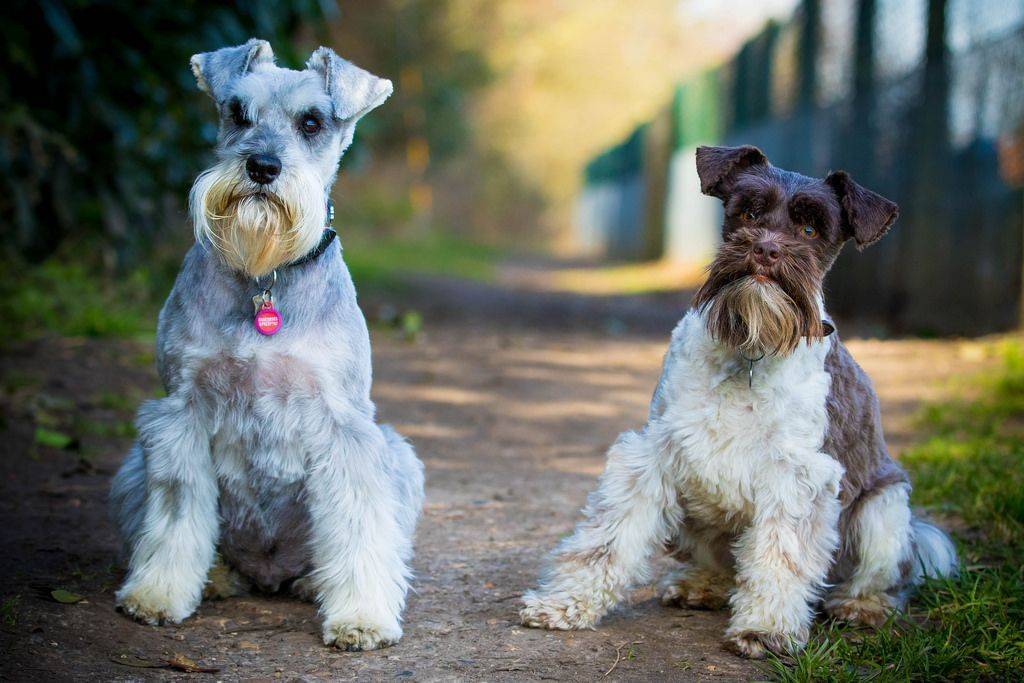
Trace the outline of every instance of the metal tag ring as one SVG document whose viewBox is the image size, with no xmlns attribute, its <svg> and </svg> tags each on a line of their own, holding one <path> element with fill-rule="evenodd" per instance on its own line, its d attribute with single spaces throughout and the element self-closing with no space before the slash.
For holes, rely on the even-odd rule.
<svg viewBox="0 0 1024 683">
<path fill-rule="evenodd" d="M 259 277 L 253 278 L 256 284 L 258 289 L 262 289 L 266 292 L 269 292 L 277 282 L 277 274 L 276 269 L 271 272 L 272 279 L 271 282 L 268 286 L 264 287 L 261 286 Z"/>
</svg>

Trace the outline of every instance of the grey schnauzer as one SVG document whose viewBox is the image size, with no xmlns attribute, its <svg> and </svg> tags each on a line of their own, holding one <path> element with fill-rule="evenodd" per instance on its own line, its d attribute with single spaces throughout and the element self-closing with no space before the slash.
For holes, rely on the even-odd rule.
<svg viewBox="0 0 1024 683">
<path fill-rule="evenodd" d="M 392 84 L 353 65 L 323 46 L 314 52 L 301 72 L 276 66 L 269 42 L 253 39 L 243 45 L 195 55 L 190 62 L 199 87 L 214 99 L 221 118 L 215 165 L 197 177 L 189 199 L 198 242 L 190 249 L 158 320 L 157 363 L 167 396 L 144 404 L 137 415 L 138 438 L 114 480 L 111 495 L 112 512 L 128 555 L 128 576 L 115 598 L 120 609 L 144 623 L 179 622 L 193 613 L 203 597 L 225 597 L 254 587 L 273 592 L 283 586 L 319 602 L 324 643 L 351 650 L 379 648 L 397 642 L 402 635 L 401 616 L 409 583 L 413 535 L 423 498 L 423 470 L 410 445 L 389 426 L 376 424 L 372 399 L 369 333 L 330 221 L 329 194 L 342 154 L 351 143 L 356 122 L 392 94 Z"/>
<path fill-rule="evenodd" d="M 883 237 L 897 217 L 897 205 L 856 183 L 841 170 L 819 180 L 773 167 L 757 147 L 699 147 L 696 157 L 702 191 L 724 202 L 723 242 L 692 307 L 674 331 L 644 429 L 624 433 L 609 451 L 607 467 L 575 533 L 559 546 L 537 590 L 525 594 L 521 618 L 524 625 L 556 629 L 590 628 L 625 595 L 631 584 L 647 575 L 652 554 L 663 548 L 683 563 L 661 583 L 664 603 L 695 608 L 733 607 L 726 643 L 741 655 L 757 658 L 803 647 L 818 603 L 837 619 L 876 625 L 901 606 L 909 588 L 928 576 L 947 576 L 957 571 L 956 551 L 947 535 L 910 512 L 908 474 L 891 458 L 883 438 L 878 401 L 870 381 L 843 345 L 824 312 L 823 279 L 847 240 L 865 248 Z"/>
</svg>

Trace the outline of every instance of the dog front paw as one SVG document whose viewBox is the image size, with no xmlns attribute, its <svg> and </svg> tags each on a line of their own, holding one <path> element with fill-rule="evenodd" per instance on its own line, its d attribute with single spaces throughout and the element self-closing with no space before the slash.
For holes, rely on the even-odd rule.
<svg viewBox="0 0 1024 683">
<path fill-rule="evenodd" d="M 891 597 L 885 594 L 858 598 L 850 598 L 830 600 L 826 606 L 826 611 L 835 619 L 843 622 L 877 628 L 884 624 L 890 615 L 896 608 Z"/>
<path fill-rule="evenodd" d="M 219 557 L 209 571 L 202 595 L 203 599 L 212 600 L 220 600 L 247 594 L 251 588 L 250 583 L 240 573 L 233 569 L 222 560 Z"/>
<path fill-rule="evenodd" d="M 563 598 L 556 598 L 540 595 L 534 592 L 530 592 L 523 596 L 524 607 L 520 611 L 520 620 L 522 625 L 533 628 L 541 628 L 553 630 L 576 630 L 594 628 L 601 618 L 601 612 L 584 600 L 567 596 Z"/>
<path fill-rule="evenodd" d="M 318 590 L 316 585 L 311 576 L 307 575 L 296 579 L 292 583 L 290 589 L 291 594 L 300 600 L 310 602 L 315 602 L 318 595 Z"/>
<path fill-rule="evenodd" d="M 804 633 L 793 635 L 793 634 L 745 631 L 728 635 L 724 644 L 726 649 L 745 658 L 754 659 L 764 659 L 769 652 L 778 655 L 792 654 L 800 651 L 806 643 L 808 634 Z"/>
<path fill-rule="evenodd" d="M 144 585 L 131 588 L 125 587 L 116 594 L 116 608 L 140 623 L 156 626 L 168 623 L 178 624 L 192 614 L 194 608 L 189 601 L 176 600 L 165 591 L 147 589 Z"/>
<path fill-rule="evenodd" d="M 732 583 L 729 577 L 723 577 L 695 574 L 684 578 L 674 579 L 662 586 L 663 590 L 661 597 L 662 604 L 666 606 L 686 607 L 692 609 L 715 610 L 723 609 L 728 603 Z"/>
<path fill-rule="evenodd" d="M 395 644 L 402 638 L 402 631 L 399 626 L 385 627 L 378 625 L 361 624 L 342 621 L 326 623 L 323 629 L 323 638 L 325 645 L 333 646 L 339 649 L 352 652 L 373 650 L 385 648 Z"/>
</svg>

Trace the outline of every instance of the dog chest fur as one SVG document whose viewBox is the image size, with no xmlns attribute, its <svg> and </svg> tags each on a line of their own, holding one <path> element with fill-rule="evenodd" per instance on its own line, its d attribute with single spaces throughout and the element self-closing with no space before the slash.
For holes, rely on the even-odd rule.
<svg viewBox="0 0 1024 683">
<path fill-rule="evenodd" d="M 754 520 L 760 509 L 776 501 L 790 506 L 838 483 L 843 471 L 837 460 L 822 452 L 828 423 L 826 405 L 831 381 L 824 362 L 832 340 L 801 344 L 793 354 L 782 358 L 768 357 L 755 363 L 752 385 L 748 376 L 748 364 L 735 352 L 713 342 L 700 315 L 691 311 L 675 330 L 666 361 L 665 371 L 655 397 L 654 408 L 662 413 L 653 425 L 673 447 L 668 450 L 681 460 L 677 465 L 681 498 L 685 515 L 706 525 L 736 533 Z"/>
<path fill-rule="evenodd" d="M 272 338 L 259 337 L 252 329 L 246 289 L 219 292 L 212 286 L 195 286 L 194 296 L 168 303 L 202 315 L 203 326 L 182 325 L 190 317 L 179 313 L 166 316 L 165 334 L 190 337 L 188 357 L 178 353 L 169 354 L 167 366 L 182 376 L 166 378 L 171 386 L 185 382 L 210 422 L 211 454 L 217 479 L 220 525 L 219 552 L 229 564 L 266 591 L 276 591 L 281 583 L 309 572 L 309 510 L 304 494 L 308 465 L 304 437 L 326 414 L 323 404 L 339 405 L 359 398 L 368 379 L 347 370 L 362 346 L 343 342 L 352 334 L 333 324 L 331 316 L 315 315 L 320 324 L 327 326 L 339 347 L 328 350 L 302 334 L 313 315 L 298 304 L 326 304 L 302 290 L 291 274 L 285 274 L 274 297 L 286 320 L 284 329 Z M 197 247 L 186 261 L 185 275 L 196 278 L 221 276 L 217 264 Z M 347 278 L 329 284 L 348 289 Z M 333 251 L 321 258 L 326 262 L 336 260 Z"/>
<path fill-rule="evenodd" d="M 309 515 L 303 494 L 307 455 L 301 451 L 301 424 L 288 409 L 315 399 L 320 393 L 320 379 L 311 361 L 279 350 L 256 350 L 244 357 L 224 350 L 199 363 L 195 377 L 196 389 L 210 406 L 218 406 L 210 445 L 219 488 L 220 554 L 236 569 L 266 591 L 276 591 L 282 582 L 307 573 L 310 562 L 308 549 Z"/>
</svg>

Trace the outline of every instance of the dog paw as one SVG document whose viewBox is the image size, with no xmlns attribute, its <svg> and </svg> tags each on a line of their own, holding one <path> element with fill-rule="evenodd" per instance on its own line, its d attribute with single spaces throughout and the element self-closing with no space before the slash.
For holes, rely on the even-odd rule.
<svg viewBox="0 0 1024 683">
<path fill-rule="evenodd" d="M 522 625 L 533 628 L 542 628 L 552 630 L 575 630 L 593 628 L 600 619 L 600 613 L 583 601 L 572 598 L 557 599 L 540 596 L 534 593 L 529 593 L 524 596 L 523 601 L 525 605 L 520 611 L 520 620 Z"/>
<path fill-rule="evenodd" d="M 140 623 L 156 626 L 161 626 L 169 623 L 176 624 L 181 622 L 191 614 L 192 610 L 175 605 L 169 600 L 158 597 L 149 592 L 141 590 L 135 590 L 130 593 L 118 593 L 116 605 L 117 609 Z"/>
<path fill-rule="evenodd" d="M 308 576 L 304 576 L 294 580 L 291 584 L 290 589 L 291 594 L 300 600 L 310 602 L 315 602 L 317 598 L 318 592 L 313 580 Z"/>
<path fill-rule="evenodd" d="M 829 601 L 826 607 L 828 614 L 839 621 L 876 628 L 883 625 L 895 608 L 888 595 L 855 598 L 848 598 Z"/>
<path fill-rule="evenodd" d="M 247 594 L 251 587 L 248 581 L 239 573 L 221 561 L 217 561 L 208 573 L 206 584 L 203 589 L 203 599 L 218 600 Z"/>
<path fill-rule="evenodd" d="M 323 638 L 325 645 L 332 646 L 342 650 L 353 652 L 381 649 L 394 645 L 399 641 L 402 635 L 401 627 L 386 628 L 377 626 L 364 625 L 342 622 L 325 624 L 323 631 Z"/>
<path fill-rule="evenodd" d="M 663 587 L 661 601 L 663 605 L 705 610 L 721 610 L 728 604 L 730 585 L 723 580 L 693 581 L 682 579 Z"/>
<path fill-rule="evenodd" d="M 746 631 L 727 636 L 724 645 L 726 649 L 740 656 L 751 659 L 763 659 L 770 653 L 781 655 L 791 654 L 799 651 L 806 641 L 806 637 L 794 636 L 789 634 Z"/>
</svg>

